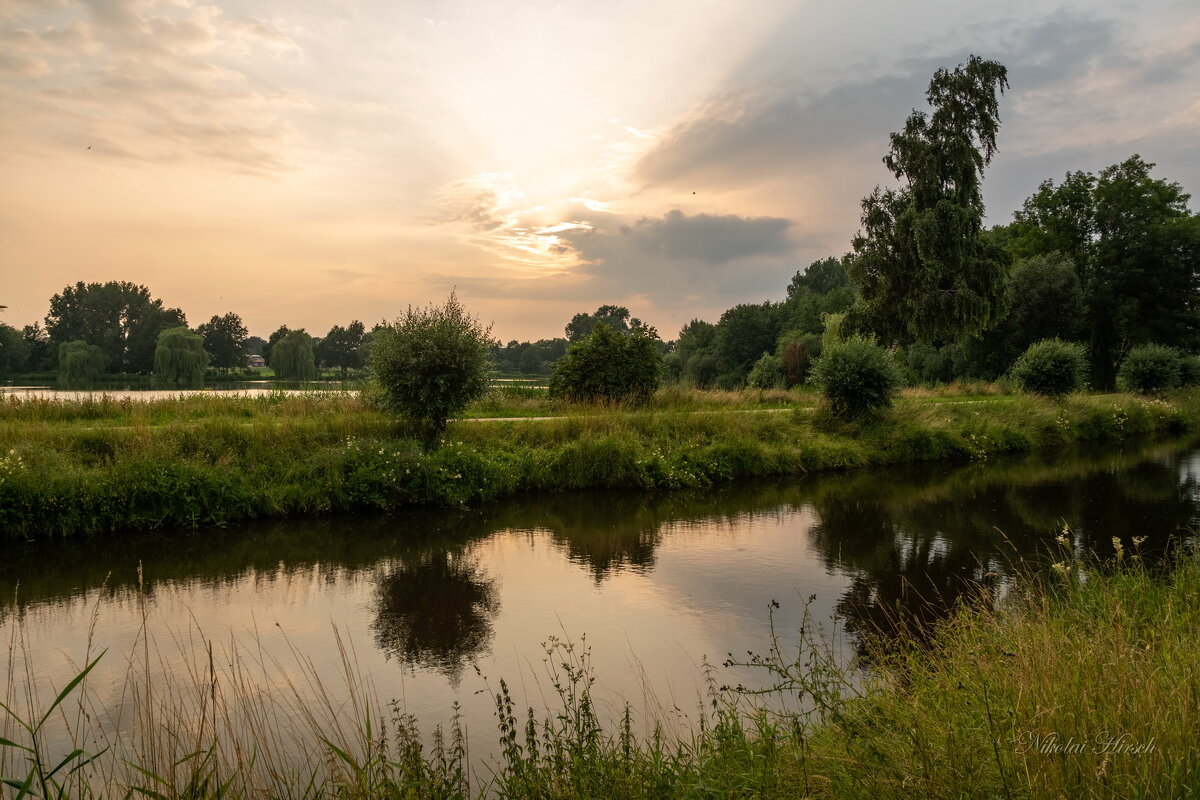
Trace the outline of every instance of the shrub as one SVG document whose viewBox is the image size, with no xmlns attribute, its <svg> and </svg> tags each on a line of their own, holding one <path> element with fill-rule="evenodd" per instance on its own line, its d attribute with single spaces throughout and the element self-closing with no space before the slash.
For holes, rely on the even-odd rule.
<svg viewBox="0 0 1200 800">
<path fill-rule="evenodd" d="M 606 323 L 597 323 L 589 335 L 569 347 L 566 354 L 556 362 L 549 384 L 549 397 L 591 402 L 601 400 L 638 403 L 647 401 L 658 387 L 662 366 L 662 358 L 655 347 L 653 335 L 643 328 L 635 328 L 628 333 L 617 334 Z"/>
<path fill-rule="evenodd" d="M 64 343 L 58 349 L 59 371 L 59 381 L 66 386 L 87 386 L 99 379 L 106 366 L 106 359 L 100 347 L 81 340 Z"/>
<path fill-rule="evenodd" d="M 747 385 L 753 388 L 765 389 L 780 388 L 784 387 L 786 378 L 782 360 L 779 356 L 764 352 L 760 358 L 751 369 L 747 377 Z"/>
<path fill-rule="evenodd" d="M 1179 386 L 1193 386 L 1200 385 L 1200 355 L 1190 355 L 1182 357 L 1181 361 L 1180 378 Z"/>
<path fill-rule="evenodd" d="M 1118 379 L 1122 386 L 1128 390 L 1142 394 L 1149 394 L 1175 387 L 1180 385 L 1183 368 L 1183 360 L 1179 352 L 1172 348 L 1157 344 L 1145 344 L 1133 348 L 1123 362 L 1118 373 Z"/>
<path fill-rule="evenodd" d="M 305 381 L 314 380 L 317 376 L 312 338 L 302 329 L 286 333 L 272 348 L 270 365 L 278 378 L 291 381 Z"/>
<path fill-rule="evenodd" d="M 165 329 L 159 333 L 154 358 L 154 379 L 157 384 L 171 386 L 200 386 L 203 382 L 204 373 L 210 359 L 203 347 L 203 337 L 184 326 Z"/>
<path fill-rule="evenodd" d="M 1012 366 L 1010 373 L 1023 391 L 1044 396 L 1061 396 L 1083 388 L 1086 368 L 1086 353 L 1083 345 L 1052 338 L 1032 343 Z"/>
<path fill-rule="evenodd" d="M 901 374 L 884 349 L 868 338 L 857 335 L 827 342 L 823 345 L 822 354 L 812 368 L 812 379 L 827 400 L 834 415 L 844 418 L 853 418 L 872 410 L 889 407 L 900 386 Z"/>
<path fill-rule="evenodd" d="M 462 413 L 470 402 L 482 396 L 488 388 L 492 368 L 490 326 L 484 327 L 475 316 L 470 316 L 452 291 L 444 305 L 415 309 L 411 307 L 391 325 L 378 330 L 373 337 L 368 366 L 378 385 L 377 400 L 386 410 L 404 415 L 422 427 L 426 446 L 431 447 L 436 444 L 452 416 Z"/>
</svg>

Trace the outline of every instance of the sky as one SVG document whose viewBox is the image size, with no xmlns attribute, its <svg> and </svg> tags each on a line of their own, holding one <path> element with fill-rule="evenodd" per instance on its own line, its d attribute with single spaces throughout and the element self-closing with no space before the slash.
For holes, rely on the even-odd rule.
<svg viewBox="0 0 1200 800">
<path fill-rule="evenodd" d="M 443 301 L 452 290 L 502 341 L 558 337 L 573 313 L 622 304 L 670 340 L 692 318 L 715 320 L 733 304 L 783 298 L 790 277 L 816 259 L 845 253 L 859 222 L 861 198 L 892 178 L 881 164 L 890 132 L 900 129 L 938 67 L 953 67 L 975 54 L 1006 64 L 1011 88 L 1002 100 L 999 151 L 984 179 L 989 223 L 1005 223 L 1042 181 L 1075 170 L 1097 171 L 1136 153 L 1158 165 L 1154 174 L 1200 192 L 1200 9 L 1194 0 L 1006 2 L 842 0 L 616 0 L 577 2 L 494 0 L 216 0 L 1 0 L 0 5 L 0 306 L 0 321 L 19 326 L 42 319 L 52 295 L 77 281 L 123 280 L 143 284 L 196 325 L 233 310 L 261 337 L 283 324 L 321 336 L 331 325 L 392 319 L 409 306 Z"/>
</svg>

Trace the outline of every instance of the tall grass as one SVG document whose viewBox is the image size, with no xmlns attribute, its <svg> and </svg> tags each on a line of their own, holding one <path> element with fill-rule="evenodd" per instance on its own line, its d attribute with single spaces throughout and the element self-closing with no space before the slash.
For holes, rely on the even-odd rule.
<svg viewBox="0 0 1200 800">
<path fill-rule="evenodd" d="M 747 395 L 665 397 L 643 410 L 611 409 L 533 420 L 464 420 L 452 423 L 443 446 L 426 454 L 417 444 L 418 432 L 369 408 L 358 398 L 337 393 L 236 398 L 198 398 L 140 403 L 102 398 L 71 402 L 8 400 L 0 404 L 0 529 L 10 538 L 218 524 L 246 518 L 483 502 L 520 492 L 605 487 L 651 489 L 702 488 L 734 479 L 923 460 L 984 458 L 992 454 L 1182 431 L 1200 419 L 1200 390 L 1162 400 L 1127 396 L 1075 396 L 1059 402 L 1011 394 L 957 401 L 941 398 L 902 398 L 886 416 L 842 424 L 803 403 L 784 409 L 746 409 Z M 728 398 L 728 410 L 711 409 Z"/>
<path fill-rule="evenodd" d="M 23 631 L 13 628 L 0 733 L 0 770 L 11 796 L 214 798 L 599 798 L 820 797 L 1179 798 L 1193 796 L 1200 785 L 1200 670 L 1194 638 L 1200 627 L 1200 557 L 1195 548 L 1178 548 L 1167 569 L 1151 568 L 1122 546 L 1115 562 L 1096 564 L 1077 558 L 1066 533 L 1059 559 L 1049 571 L 1024 574 L 1000 602 L 965 606 L 938 630 L 931 646 L 911 640 L 876 650 L 865 673 L 840 663 L 831 643 L 806 626 L 795 657 L 775 640 L 756 662 L 770 685 L 795 701 L 789 710 L 755 705 L 752 695 L 712 686 L 694 728 L 669 734 L 663 726 L 638 724 L 628 706 L 609 721 L 597 711 L 587 649 L 552 639 L 545 660 L 552 704 L 545 708 L 519 710 L 503 680 L 494 688 L 497 728 L 482 764 L 457 719 L 425 736 L 403 708 L 380 701 L 360 673 L 351 648 L 338 640 L 345 678 L 338 686 L 323 685 L 301 652 L 272 658 L 253 642 L 218 646 L 195 630 L 180 634 L 166 651 L 144 637 L 127 656 L 120 703 L 104 703 L 91 671 L 97 657 L 89 646 L 76 680 L 37 692 L 36 665 L 21 661 Z M 153 661 L 181 659 L 185 667 L 171 679 L 154 678 Z"/>
</svg>

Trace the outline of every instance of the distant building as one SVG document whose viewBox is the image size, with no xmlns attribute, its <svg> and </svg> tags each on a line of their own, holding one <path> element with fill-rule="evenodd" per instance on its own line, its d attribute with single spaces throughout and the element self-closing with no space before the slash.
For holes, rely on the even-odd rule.
<svg viewBox="0 0 1200 800">
<path fill-rule="evenodd" d="M 247 356 L 247 366 L 251 368 L 261 368 L 266 366 L 264 358 L 260 355 L 251 354 Z"/>
</svg>

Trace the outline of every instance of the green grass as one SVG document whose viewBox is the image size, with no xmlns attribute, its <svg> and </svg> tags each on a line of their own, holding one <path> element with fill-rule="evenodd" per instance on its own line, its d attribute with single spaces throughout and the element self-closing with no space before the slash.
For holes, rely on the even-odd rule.
<svg viewBox="0 0 1200 800">
<path fill-rule="evenodd" d="M 713 393 L 672 390 L 660 392 L 648 406 L 636 408 L 557 405 L 519 389 L 497 393 L 470 411 L 475 416 L 554 417 L 549 419 L 467 419 L 451 423 L 443 446 L 423 453 L 409 427 L 370 408 L 360 397 L 339 392 L 238 397 L 210 395 L 144 402 L 95 397 L 74 401 L 4 399 L 0 404 L 0 531 L 13 538 L 218 524 L 240 519 L 483 502 L 521 492 L 600 488 L 674 489 L 701 488 L 735 479 L 923 460 L 987 458 L 990 454 L 1180 432 L 1200 421 L 1200 391 L 1179 392 L 1167 400 L 1120 395 L 1072 396 L 1060 402 L 1019 395 L 905 396 L 885 416 L 844 424 L 815 409 L 813 396 L 780 392 Z"/>
<path fill-rule="evenodd" d="M 176 685 L 150 685 L 140 665 L 164 654 L 139 651 L 129 656 L 126 692 L 132 699 L 121 731 L 100 731 L 98 706 L 82 676 L 43 701 L 20 696 L 11 678 L 19 637 L 13 634 L 0 744 L 0 777 L 48 790 L 40 796 L 212 798 L 544 798 L 1023 798 L 1187 798 L 1200 791 L 1200 667 L 1194 645 L 1200 622 L 1200 560 L 1194 548 L 1178 548 L 1168 565 L 1149 567 L 1128 550 L 1103 566 L 1074 559 L 1066 544 L 1054 569 L 1026 572 L 1001 601 L 984 594 L 943 623 L 930 646 L 903 641 L 876 650 L 866 673 L 840 663 L 834 646 L 807 624 L 794 659 L 776 639 L 756 662 L 773 688 L 807 711 L 770 711 L 714 684 L 693 728 L 670 735 L 652 724 L 646 736 L 628 708 L 612 722 L 601 718 L 592 699 L 593 676 L 586 648 L 552 639 L 545 660 L 553 700 L 548 708 L 517 710 L 503 681 L 493 688 L 498 721 L 493 758 L 475 770 L 458 719 L 423 739 L 417 720 L 374 698 L 344 649 L 345 686 L 322 686 L 297 652 L 295 665 L 266 660 L 256 646 L 214 659 L 208 640 L 178 642 L 189 677 Z M 80 747 L 61 762 L 40 743 L 49 726 L 65 726 Z M 288 766 L 287 753 L 308 753 L 303 766 Z"/>
</svg>

